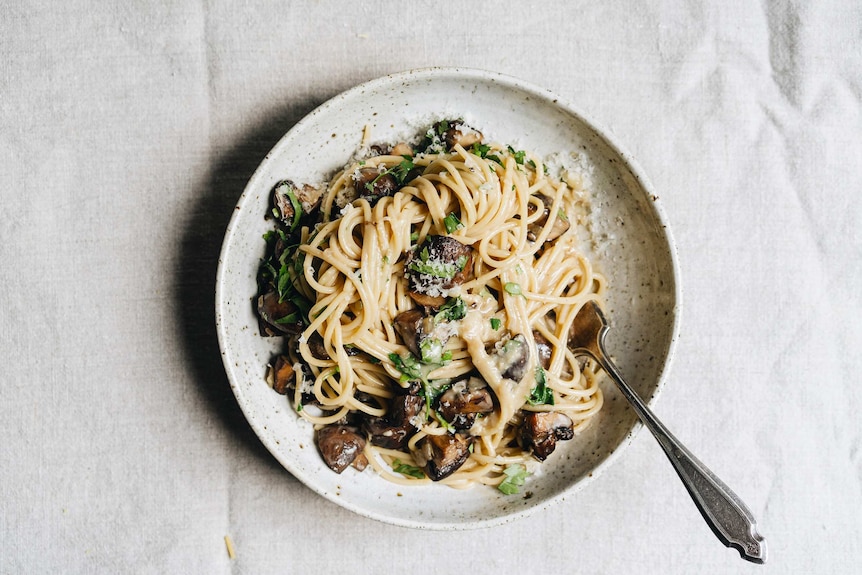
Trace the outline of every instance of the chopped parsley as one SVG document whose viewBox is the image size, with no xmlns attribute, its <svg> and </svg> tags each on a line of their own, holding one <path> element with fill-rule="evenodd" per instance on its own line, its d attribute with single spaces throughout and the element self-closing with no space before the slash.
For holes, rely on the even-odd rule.
<svg viewBox="0 0 862 575">
<path fill-rule="evenodd" d="M 555 402 L 553 390 L 547 386 L 547 377 L 545 371 L 542 367 L 537 367 L 535 376 L 536 384 L 531 390 L 530 396 L 527 400 L 530 405 L 554 405 Z"/>
<path fill-rule="evenodd" d="M 424 247 L 421 251 L 418 259 L 413 259 L 408 266 L 408 270 L 423 274 L 445 279 L 449 279 L 453 277 L 463 270 L 467 262 L 467 257 L 463 255 L 458 257 L 454 264 L 429 259 L 428 247 Z"/>
<path fill-rule="evenodd" d="M 409 354 L 403 358 L 395 353 L 391 353 L 387 356 L 394 364 L 397 370 L 402 374 L 400 378 L 402 382 L 418 380 L 424 380 L 424 376 L 421 370 L 421 366 L 418 360 L 411 354 Z"/>
<path fill-rule="evenodd" d="M 419 347 L 422 362 L 428 364 L 437 364 L 442 363 L 442 359 L 443 347 L 442 343 L 439 339 L 426 337 L 420 342 Z"/>
<path fill-rule="evenodd" d="M 521 287 L 518 283 L 514 282 L 508 282 L 503 285 L 506 292 L 512 295 L 523 295 Z"/>
<path fill-rule="evenodd" d="M 490 318 L 490 324 L 492 329 L 496 331 L 500 329 L 501 325 L 501 320 L 498 318 Z"/>
<path fill-rule="evenodd" d="M 392 468 L 394 472 L 407 476 L 419 479 L 423 479 L 426 475 L 417 467 L 403 463 L 398 459 L 394 459 L 392 463 Z"/>
<path fill-rule="evenodd" d="M 517 494 L 524 483 L 528 474 L 526 467 L 522 464 L 513 464 L 506 467 L 503 473 L 506 477 L 498 486 L 499 491 L 507 495 Z"/>
<path fill-rule="evenodd" d="M 470 151 L 474 154 L 482 158 L 485 158 L 487 154 L 491 149 L 489 145 L 483 144 L 477 142 L 473 144 Z"/>
<path fill-rule="evenodd" d="M 413 158 L 404 154 L 403 159 L 399 164 L 380 173 L 371 181 L 365 184 L 365 189 L 369 192 L 374 192 L 374 186 L 379 179 L 387 175 L 393 176 L 399 186 L 404 184 L 409 174 L 414 167 Z"/>
<path fill-rule="evenodd" d="M 449 213 L 444 219 L 444 223 L 447 233 L 451 234 L 459 229 L 463 229 L 464 225 L 454 213 Z"/>
<path fill-rule="evenodd" d="M 508 146 L 508 150 L 515 160 L 518 165 L 523 165 L 525 158 L 525 151 L 517 151 L 512 148 L 512 146 Z"/>
<path fill-rule="evenodd" d="M 435 324 L 444 321 L 456 321 L 462 319 L 466 316 L 466 306 L 462 298 L 458 297 L 450 298 L 440 307 L 438 312 L 434 317 Z"/>
</svg>

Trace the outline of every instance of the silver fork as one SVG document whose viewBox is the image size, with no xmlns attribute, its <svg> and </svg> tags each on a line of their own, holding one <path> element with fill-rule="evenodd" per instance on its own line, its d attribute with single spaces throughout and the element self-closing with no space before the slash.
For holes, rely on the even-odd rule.
<svg viewBox="0 0 862 575">
<path fill-rule="evenodd" d="M 598 304 L 592 301 L 584 305 L 574 320 L 569 345 L 574 354 L 591 356 L 615 382 L 642 422 L 651 432 L 665 452 L 702 515 L 717 537 L 727 546 L 737 549 L 743 558 L 755 563 L 765 563 L 767 556 L 766 541 L 757 531 L 755 518 L 741 499 L 674 437 L 624 379 L 605 351 L 604 340 L 609 328 L 607 321 Z"/>
</svg>

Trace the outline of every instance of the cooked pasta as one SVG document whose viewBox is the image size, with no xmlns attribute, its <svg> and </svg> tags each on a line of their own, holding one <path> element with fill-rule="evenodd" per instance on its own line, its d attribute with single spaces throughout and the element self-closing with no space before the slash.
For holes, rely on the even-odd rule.
<svg viewBox="0 0 862 575">
<path fill-rule="evenodd" d="M 419 144 L 374 149 L 373 154 L 350 163 L 320 189 L 284 181 L 275 186 L 272 206 L 279 226 L 269 237 L 270 248 L 261 268 L 258 310 L 264 335 L 287 335 L 284 352 L 270 365 L 269 382 L 278 392 L 286 394 L 299 415 L 316 427 L 318 446 L 326 463 L 339 474 L 350 465 L 361 471 L 369 463 L 385 480 L 410 485 L 434 481 L 458 488 L 487 483 L 514 494 L 533 465 L 549 456 L 557 441 L 569 439 L 588 424 L 603 404 L 595 366 L 574 356 L 567 346 L 572 321 L 584 302 L 602 298 L 606 282 L 581 252 L 578 232 L 585 226 L 586 197 L 576 176 L 559 179 L 548 174 L 540 156 L 482 140 L 482 134 L 457 121 L 441 121 L 432 126 Z"/>
</svg>

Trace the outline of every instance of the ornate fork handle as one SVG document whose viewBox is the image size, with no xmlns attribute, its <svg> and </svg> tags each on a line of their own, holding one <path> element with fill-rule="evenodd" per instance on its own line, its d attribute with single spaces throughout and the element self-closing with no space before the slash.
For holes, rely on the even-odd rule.
<svg viewBox="0 0 862 575">
<path fill-rule="evenodd" d="M 717 537 L 727 546 L 738 550 L 743 559 L 763 564 L 767 559 L 766 540 L 756 531 L 756 521 L 751 512 L 739 497 L 698 459 L 668 430 L 620 375 L 615 366 L 605 357 L 595 358 L 615 382 L 628 400 L 641 420 L 660 444 L 702 515 Z"/>
<path fill-rule="evenodd" d="M 609 328 L 603 313 L 596 302 L 588 302 L 576 316 L 568 344 L 573 353 L 592 356 L 615 382 L 642 422 L 652 433 L 670 460 L 702 515 L 715 534 L 726 546 L 736 548 L 744 559 L 757 563 L 764 563 L 767 557 L 766 540 L 756 531 L 756 521 L 750 511 L 738 496 L 688 450 L 661 422 L 638 395 L 626 382 L 605 351 L 604 340 Z"/>
</svg>

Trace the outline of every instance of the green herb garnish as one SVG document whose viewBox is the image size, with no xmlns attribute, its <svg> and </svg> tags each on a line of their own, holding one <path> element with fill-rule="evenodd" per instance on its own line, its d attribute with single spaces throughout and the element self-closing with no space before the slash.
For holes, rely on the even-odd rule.
<svg viewBox="0 0 862 575">
<path fill-rule="evenodd" d="M 477 142 L 473 144 L 471 148 L 471 152 L 476 155 L 482 158 L 485 158 L 487 154 L 491 149 L 489 145 L 483 144 Z"/>
<path fill-rule="evenodd" d="M 554 397 L 553 390 L 547 386 L 547 378 L 545 370 L 541 367 L 537 367 L 535 376 L 536 384 L 531 390 L 530 395 L 527 400 L 530 405 L 554 405 Z"/>
<path fill-rule="evenodd" d="M 451 234 L 457 230 L 462 228 L 465 226 L 454 213 L 449 213 L 444 219 L 444 223 L 447 233 Z"/>
<path fill-rule="evenodd" d="M 517 164 L 522 165 L 524 164 L 525 156 L 525 151 L 515 151 L 512 146 L 508 146 L 508 150 L 514 158 Z"/>
<path fill-rule="evenodd" d="M 490 318 L 490 324 L 493 330 L 499 330 L 501 326 L 502 321 L 498 318 Z"/>
<path fill-rule="evenodd" d="M 439 261 L 429 260 L 427 247 L 422 249 L 419 260 L 414 259 L 408 266 L 408 270 L 423 274 L 445 279 L 448 279 L 453 277 L 463 270 L 467 262 L 467 256 L 459 256 L 454 264 L 447 263 Z"/>
<path fill-rule="evenodd" d="M 504 284 L 504 288 L 506 292 L 512 295 L 523 295 L 521 287 L 518 283 L 514 282 L 508 282 Z"/>
<path fill-rule="evenodd" d="M 435 324 L 444 321 L 456 321 L 462 319 L 466 316 L 466 306 L 461 297 L 453 297 L 455 298 L 450 298 L 440 307 L 438 312 L 434 317 Z"/>
<path fill-rule="evenodd" d="M 396 368 L 401 374 L 401 381 L 420 381 L 425 379 L 421 371 L 419 362 L 412 354 L 408 354 L 406 357 L 402 357 L 395 353 L 391 353 L 387 356 L 394 364 Z"/>
<path fill-rule="evenodd" d="M 403 463 L 398 459 L 394 459 L 392 463 L 392 468 L 394 472 L 407 476 L 419 479 L 423 479 L 426 475 L 417 467 Z"/>
<path fill-rule="evenodd" d="M 514 464 L 507 466 L 503 472 L 506 477 L 498 486 L 498 489 L 506 495 L 510 495 L 517 494 L 524 483 L 527 476 L 528 475 L 526 467 L 522 464 Z"/>
</svg>

